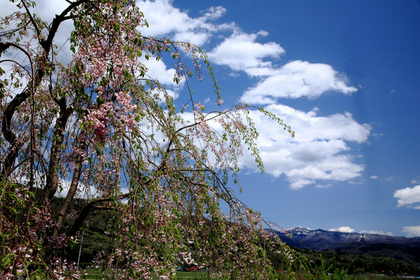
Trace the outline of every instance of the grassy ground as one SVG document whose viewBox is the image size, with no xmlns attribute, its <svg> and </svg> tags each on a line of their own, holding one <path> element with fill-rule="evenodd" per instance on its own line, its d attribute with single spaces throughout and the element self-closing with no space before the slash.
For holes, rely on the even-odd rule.
<svg viewBox="0 0 420 280">
<path fill-rule="evenodd" d="M 177 274 L 177 278 L 181 280 L 185 279 L 194 280 L 200 280 L 209 279 L 207 273 L 203 271 L 194 271 L 188 272 L 182 271 L 178 271 Z M 82 279 L 91 280 L 97 280 L 101 279 L 102 275 L 100 270 L 92 269 L 88 269 L 86 270 L 87 274 L 87 277 Z"/>
<path fill-rule="evenodd" d="M 403 279 L 405 278 L 390 277 L 392 276 L 371 275 L 345 276 L 344 278 L 338 277 L 334 277 L 334 275 L 328 275 L 325 280 L 329 279 L 340 280 L 391 280 Z M 181 280 L 187 279 L 190 280 L 199 280 L 216 279 L 214 278 L 208 278 L 208 274 L 204 271 L 193 271 L 189 272 L 179 271 L 177 273 L 177 278 Z M 94 280 L 101 279 L 101 274 L 100 270 L 88 269 L 86 271 L 88 275 L 87 277 L 82 279 L 90 280 Z M 282 275 L 285 276 L 278 279 L 292 279 L 287 275 Z M 307 279 L 304 277 L 296 276 L 296 279 Z M 321 280 L 323 279 L 318 279 Z"/>
</svg>

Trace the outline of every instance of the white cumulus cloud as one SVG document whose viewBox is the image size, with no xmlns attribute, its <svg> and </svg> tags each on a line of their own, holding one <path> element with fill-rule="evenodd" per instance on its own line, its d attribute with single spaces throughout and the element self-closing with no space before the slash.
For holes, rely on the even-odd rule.
<svg viewBox="0 0 420 280">
<path fill-rule="evenodd" d="M 352 233 L 356 231 L 348 226 L 342 226 L 342 227 L 330 229 L 329 231 L 337 232 L 348 233 Z"/>
<path fill-rule="evenodd" d="M 168 68 L 166 64 L 161 60 L 156 60 L 156 58 L 152 56 L 149 60 L 142 58 L 142 62 L 147 68 L 148 69 L 147 74 L 150 78 L 158 80 L 162 84 L 176 88 L 180 88 L 184 85 L 185 81 L 183 78 L 178 85 L 173 81 L 174 75 L 176 74 L 176 70 L 173 68 Z"/>
<path fill-rule="evenodd" d="M 285 175 L 290 184 L 290 188 L 297 189 L 313 184 L 325 187 L 329 185 L 324 180 L 341 181 L 351 180 L 360 176 L 364 168 L 363 164 L 354 162 L 354 158 L 350 153 L 349 142 L 364 143 L 370 134 L 370 127 L 356 122 L 349 113 L 339 114 L 323 117 L 316 114 L 315 110 L 307 112 L 300 111 L 285 105 L 276 104 L 266 107 L 269 111 L 273 112 L 296 131 L 296 135 L 294 139 L 273 121 L 258 111 L 252 111 L 251 116 L 260 134 L 257 141 L 261 156 L 264 163 L 265 171 L 275 177 Z M 241 166 L 257 170 L 252 157 L 246 154 L 241 160 Z"/>
<path fill-rule="evenodd" d="M 416 237 L 414 236 L 420 237 L 420 225 L 416 226 L 404 226 L 402 232 L 406 233 L 408 237 Z"/>
<path fill-rule="evenodd" d="M 259 69 L 260 72 L 265 70 L 271 72 L 271 61 L 264 61 L 263 59 L 268 57 L 277 58 L 286 51 L 278 44 L 274 42 L 262 43 L 255 42 L 258 36 L 264 36 L 268 35 L 266 32 L 262 31 L 256 34 L 248 34 L 240 32 L 236 32 L 226 39 L 212 50 L 209 55 L 213 62 L 220 65 L 226 65 L 236 71 L 249 71 L 253 73 Z"/>
<path fill-rule="evenodd" d="M 346 78 L 334 70 L 330 65 L 319 63 L 311 63 L 299 60 L 288 63 L 277 70 L 271 72 L 267 77 L 263 79 L 255 86 L 247 90 L 242 97 L 243 102 L 254 104 L 268 104 L 275 103 L 278 98 L 292 98 L 307 97 L 313 99 L 318 97 L 328 91 L 337 91 L 346 94 L 350 94 L 358 90 L 354 87 L 350 87 L 346 85 Z"/>
<path fill-rule="evenodd" d="M 149 28 L 141 30 L 143 34 L 149 36 L 157 36 L 161 37 L 166 36 L 170 36 L 173 40 L 180 41 L 187 41 L 198 45 L 202 45 L 206 43 L 215 31 L 235 28 L 234 25 L 228 24 L 222 24 L 216 25 L 211 22 L 225 15 L 226 9 L 220 6 L 216 7 L 211 7 L 205 11 L 204 10 L 202 16 L 194 18 L 190 17 L 187 12 L 174 7 L 172 0 L 166 0 L 152 1 L 147 0 L 136 2 L 140 9 L 144 14 L 149 24 Z"/>
<path fill-rule="evenodd" d="M 394 196 L 394 197 L 398 199 L 398 207 L 402 207 L 404 206 L 420 210 L 420 185 L 418 185 L 412 188 L 409 187 L 395 191 Z"/>
</svg>

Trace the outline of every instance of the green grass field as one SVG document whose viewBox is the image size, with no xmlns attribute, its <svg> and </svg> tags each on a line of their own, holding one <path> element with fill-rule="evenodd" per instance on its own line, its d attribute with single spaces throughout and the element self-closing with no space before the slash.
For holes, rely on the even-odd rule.
<svg viewBox="0 0 420 280">
<path fill-rule="evenodd" d="M 348 275 L 343 278 L 339 277 L 334 277 L 334 275 L 329 275 L 325 280 L 329 279 L 342 280 L 392 280 L 403 279 L 405 278 L 400 278 L 388 276 L 377 275 L 371 274 L 373 275 L 360 275 L 356 276 Z M 177 279 L 182 280 L 187 279 L 194 280 L 198 280 L 217 279 L 215 278 L 209 278 L 208 272 L 202 271 L 193 271 L 189 272 L 181 271 L 177 271 Z M 97 280 L 102 278 L 101 270 L 91 269 L 87 269 L 87 277 L 81 279 L 92 280 Z M 294 279 L 287 275 L 283 275 L 285 276 L 278 279 Z M 296 279 L 308 279 L 310 278 L 296 276 Z M 321 280 L 323 279 L 318 279 Z"/>
</svg>

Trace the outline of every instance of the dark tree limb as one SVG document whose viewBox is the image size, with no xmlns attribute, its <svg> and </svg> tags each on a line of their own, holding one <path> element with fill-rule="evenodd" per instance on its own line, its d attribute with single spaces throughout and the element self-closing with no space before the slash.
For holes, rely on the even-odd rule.
<svg viewBox="0 0 420 280">
<path fill-rule="evenodd" d="M 54 229 L 53 236 L 53 237 L 57 237 L 60 231 L 64 221 L 64 219 L 66 215 L 70 205 L 73 200 L 77 190 L 82 172 L 82 166 L 83 158 L 81 154 L 78 154 L 76 158 L 75 167 L 73 171 L 73 176 L 71 184 L 63 205 L 60 210 L 57 225 Z"/>
<path fill-rule="evenodd" d="M 58 176 L 59 170 L 59 166 L 63 147 L 62 147 L 64 140 L 64 132 L 69 118 L 73 112 L 73 109 L 66 106 L 66 100 L 64 97 L 57 101 L 56 101 L 60 108 L 60 115 L 56 122 L 54 129 L 52 146 L 51 147 L 51 151 L 49 165 L 47 174 L 46 183 L 45 189 L 47 193 L 49 199 L 51 199 L 57 191 L 59 179 Z"/>
<path fill-rule="evenodd" d="M 105 206 L 98 206 L 97 204 L 111 201 L 124 199 L 128 198 L 131 194 L 132 193 L 128 193 L 126 194 L 125 194 L 114 197 L 99 198 L 91 201 L 83 207 L 81 211 L 71 227 L 67 232 L 68 236 L 71 236 L 75 234 L 81 227 L 89 215 L 93 210 L 111 210 L 112 208 Z"/>
</svg>

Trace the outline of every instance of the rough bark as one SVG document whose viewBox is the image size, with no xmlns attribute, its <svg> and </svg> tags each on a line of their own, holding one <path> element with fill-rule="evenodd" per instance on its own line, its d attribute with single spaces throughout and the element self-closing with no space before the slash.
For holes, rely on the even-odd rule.
<svg viewBox="0 0 420 280">
<path fill-rule="evenodd" d="M 73 112 L 73 109 L 67 107 L 65 97 L 56 102 L 60 105 L 60 115 L 58 119 L 54 128 L 53 140 L 51 150 L 50 160 L 48 170 L 45 189 L 48 195 L 48 198 L 51 199 L 57 191 L 59 180 L 58 176 L 59 170 L 59 166 L 63 147 L 62 147 L 64 140 L 64 135 L 65 128 L 67 124 L 68 119 Z"/>
</svg>

